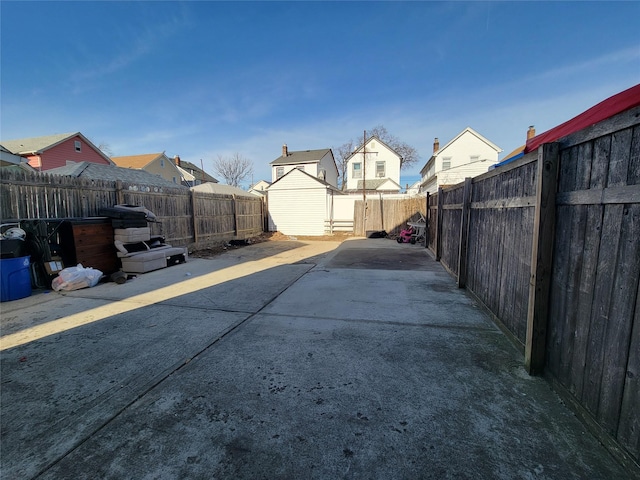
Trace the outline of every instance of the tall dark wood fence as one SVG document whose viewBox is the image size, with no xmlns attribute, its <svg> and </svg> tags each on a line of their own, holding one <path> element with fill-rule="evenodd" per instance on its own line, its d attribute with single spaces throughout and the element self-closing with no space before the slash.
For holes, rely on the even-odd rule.
<svg viewBox="0 0 640 480">
<path fill-rule="evenodd" d="M 447 269 L 492 312 L 497 322 L 523 350 L 526 366 L 530 373 L 544 373 L 584 420 L 619 459 L 637 469 L 640 458 L 640 108 L 634 108 L 551 144 L 547 144 L 512 164 L 428 196 L 429 223 L 427 245 Z"/>
<path fill-rule="evenodd" d="M 163 235 L 168 243 L 200 248 L 219 242 L 235 239 L 245 239 L 263 232 L 263 203 L 260 198 L 195 192 L 182 188 L 158 187 L 130 184 L 125 182 L 92 180 L 0 169 L 0 224 L 30 219 L 98 217 L 101 208 L 118 204 L 128 204 L 144 206 L 156 215 L 158 223 L 150 223 L 153 235 Z"/>
</svg>

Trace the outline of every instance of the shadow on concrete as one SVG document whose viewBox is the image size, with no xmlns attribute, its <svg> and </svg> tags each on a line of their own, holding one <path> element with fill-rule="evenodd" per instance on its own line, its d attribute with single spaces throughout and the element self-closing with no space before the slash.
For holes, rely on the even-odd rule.
<svg viewBox="0 0 640 480">
<path fill-rule="evenodd" d="M 64 317 L 63 327 L 47 335 L 44 329 L 38 337 L 11 348 L 4 348 L 0 353 L 0 371 L 2 380 L 1 411 L 1 446 L 3 478 L 32 478 L 47 469 L 80 445 L 135 401 L 235 329 L 272 300 L 310 269 L 313 265 L 280 265 L 211 286 L 203 286 L 190 292 L 165 300 L 152 301 L 145 305 L 128 302 L 108 302 L 110 306 L 124 304 L 124 310 L 98 317 L 98 313 L 103 305 Z M 78 298 L 62 298 L 86 306 L 96 299 Z M 42 322 L 57 316 L 55 307 Z M 79 478 L 90 474 L 85 472 Z"/>
</svg>

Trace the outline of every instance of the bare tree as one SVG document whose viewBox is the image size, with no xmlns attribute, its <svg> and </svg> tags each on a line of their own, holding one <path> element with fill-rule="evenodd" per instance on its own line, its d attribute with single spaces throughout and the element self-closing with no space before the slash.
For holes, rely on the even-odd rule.
<svg viewBox="0 0 640 480">
<path fill-rule="evenodd" d="M 416 149 L 389 133 L 387 129 L 382 125 L 378 125 L 367 131 L 367 140 L 374 136 L 378 137 L 382 141 L 398 153 L 402 157 L 401 164 L 401 168 L 406 168 L 411 166 L 418 162 L 420 158 Z M 347 160 L 356 150 L 362 147 L 362 137 L 357 141 L 349 140 L 340 146 L 333 148 L 335 158 L 339 173 L 339 182 L 344 190 L 347 178 Z"/>
<path fill-rule="evenodd" d="M 346 187 L 347 171 L 347 159 L 350 157 L 354 150 L 354 143 L 352 139 L 342 145 L 333 149 L 335 155 L 335 159 L 338 169 L 338 181 L 341 188 L 343 191 Z"/>
<path fill-rule="evenodd" d="M 388 132 L 386 128 L 382 125 L 378 125 L 366 132 L 369 137 L 373 136 L 377 137 L 394 150 L 402 157 L 401 168 L 407 168 L 413 165 L 419 161 L 419 156 L 417 150 L 413 147 L 402 141 L 395 136 Z"/>
<path fill-rule="evenodd" d="M 101 142 L 98 147 L 99 150 L 106 155 L 106 156 L 111 157 L 113 156 L 113 152 L 110 146 L 107 142 Z"/>
<path fill-rule="evenodd" d="M 253 162 L 249 159 L 236 152 L 230 156 L 226 157 L 219 155 L 213 162 L 214 171 L 222 177 L 229 186 L 239 187 L 240 183 L 249 177 L 253 172 Z"/>
</svg>

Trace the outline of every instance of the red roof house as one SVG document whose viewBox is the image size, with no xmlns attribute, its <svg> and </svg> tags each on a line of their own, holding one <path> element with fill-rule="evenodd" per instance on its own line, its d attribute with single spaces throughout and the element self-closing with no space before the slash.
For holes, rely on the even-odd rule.
<svg viewBox="0 0 640 480">
<path fill-rule="evenodd" d="M 527 140 L 524 153 L 532 151 L 542 144 L 553 142 L 570 134 L 596 124 L 619 113 L 640 105 L 640 83 L 630 88 L 610 97 L 571 119 L 547 131 Z"/>
<path fill-rule="evenodd" d="M 70 163 L 88 162 L 106 165 L 114 165 L 110 158 L 83 135 L 79 132 L 13 140 L 2 140 L 2 145 L 12 153 L 27 158 L 30 166 L 37 170 L 42 171 L 64 166 Z"/>
</svg>

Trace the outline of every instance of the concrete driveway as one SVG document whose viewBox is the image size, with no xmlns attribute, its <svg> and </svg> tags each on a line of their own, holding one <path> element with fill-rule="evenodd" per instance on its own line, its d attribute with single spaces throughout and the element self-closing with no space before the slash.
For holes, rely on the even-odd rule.
<svg viewBox="0 0 640 480">
<path fill-rule="evenodd" d="M 123 285 L 107 284 L 66 294 L 50 293 L 1 304 L 1 473 L 3 479 L 130 479 L 325 479 L 348 478 L 397 479 L 615 479 L 630 478 L 540 378 L 530 378 L 523 370 L 521 356 L 478 306 L 422 247 L 383 239 L 358 239 L 345 242 L 268 242 L 230 251 L 213 259 L 190 259 L 187 263 L 139 276 Z"/>
</svg>

